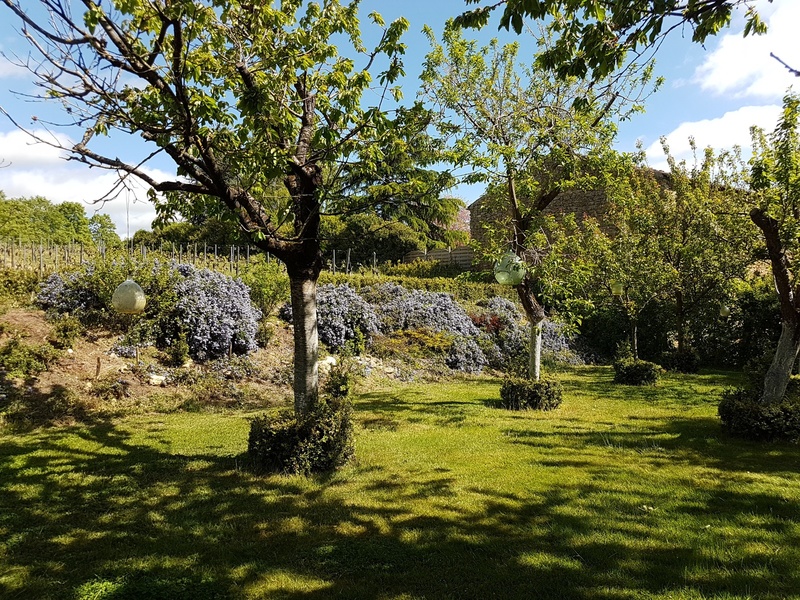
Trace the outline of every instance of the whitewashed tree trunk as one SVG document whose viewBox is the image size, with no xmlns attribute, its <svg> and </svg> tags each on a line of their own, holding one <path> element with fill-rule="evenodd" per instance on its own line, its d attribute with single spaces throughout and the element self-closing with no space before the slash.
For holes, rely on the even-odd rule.
<svg viewBox="0 0 800 600">
<path fill-rule="evenodd" d="M 784 396 L 786 392 L 794 364 L 797 360 L 800 349 L 800 328 L 797 324 L 784 321 L 782 325 L 781 333 L 774 357 L 765 376 L 761 401 L 765 404 L 780 402 Z"/>
<path fill-rule="evenodd" d="M 529 378 L 534 381 L 540 381 L 541 361 L 542 335 L 542 322 L 537 323 L 531 322 L 530 327 L 529 363 Z"/>
<path fill-rule="evenodd" d="M 290 278 L 291 303 L 294 329 L 294 402 L 295 414 L 299 416 L 308 412 L 317 401 L 319 392 L 318 353 L 317 309 L 316 300 L 316 280 L 299 278 Z"/>
</svg>

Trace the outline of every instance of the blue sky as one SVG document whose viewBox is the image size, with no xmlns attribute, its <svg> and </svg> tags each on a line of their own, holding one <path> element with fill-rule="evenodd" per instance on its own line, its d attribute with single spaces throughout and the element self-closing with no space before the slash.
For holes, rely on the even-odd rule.
<svg viewBox="0 0 800 600">
<path fill-rule="evenodd" d="M 676 31 L 657 54 L 656 72 L 667 80 L 662 89 L 647 101 L 646 112 L 620 125 L 617 148 L 623 151 L 634 151 L 638 139 L 645 146 L 652 166 L 663 168 L 665 164 L 659 141 L 660 136 L 666 136 L 673 154 L 690 161 L 688 138 L 693 135 L 699 147 L 729 148 L 735 145 L 749 147 L 749 129 L 753 124 L 771 130 L 777 121 L 782 97 L 793 83 L 800 90 L 800 78 L 795 77 L 770 56 L 771 51 L 800 69 L 800 46 L 797 42 L 797 25 L 800 21 L 800 3 L 796 0 L 755 0 L 769 27 L 768 35 L 742 39 L 743 13 L 738 14 L 730 28 L 700 47 Z M 0 170 L 0 188 L 10 197 L 42 195 L 56 202 L 69 201 L 85 202 L 90 216 L 98 207 L 89 203 L 102 196 L 113 186 L 115 176 L 63 160 L 51 147 L 35 145 L 0 115 L 0 158 L 10 165 Z M 373 10 L 381 13 L 387 22 L 402 16 L 409 20 L 410 28 L 404 40 L 408 48 L 405 60 L 404 94 L 409 101 L 416 95 L 418 73 L 430 45 L 420 32 L 426 23 L 439 33 L 446 19 L 464 10 L 463 0 L 362 0 L 364 39 L 369 42 L 371 28 L 366 15 Z M 22 102 L 9 91 L 28 91 L 32 89 L 26 73 L 0 57 L 0 105 L 26 125 L 30 125 L 30 115 L 47 114 L 47 107 Z M 141 190 L 105 204 L 100 210 L 111 215 L 122 235 L 126 233 L 126 202 L 130 215 L 130 231 L 148 227 L 154 213 L 144 199 L 145 191 Z M 0 48 L 4 53 L 27 52 L 27 47 L 14 30 L 10 12 L 3 7 L 0 11 Z M 475 36 L 484 41 L 497 36 L 501 42 L 521 41 L 524 46 L 519 58 L 525 61 L 525 40 L 504 30 L 498 31 L 495 22 Z M 468 204 L 480 196 L 481 188 L 461 187 L 452 191 Z M 159 163 L 152 170 L 169 172 L 169 163 Z M 129 145 L 125 140 L 114 140 L 121 144 Z"/>
</svg>

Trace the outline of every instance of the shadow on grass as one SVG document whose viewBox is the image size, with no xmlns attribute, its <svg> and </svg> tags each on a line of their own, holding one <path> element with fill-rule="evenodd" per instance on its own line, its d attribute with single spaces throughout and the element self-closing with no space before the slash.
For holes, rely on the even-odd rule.
<svg viewBox="0 0 800 600">
<path fill-rule="evenodd" d="M 755 546 L 745 561 L 721 567 L 712 564 L 695 582 L 690 572 L 709 561 L 703 549 L 703 531 L 688 539 L 661 535 L 666 522 L 636 512 L 607 515 L 605 504 L 572 511 L 569 506 L 603 492 L 597 483 L 567 484 L 542 494 L 522 496 L 479 489 L 460 490 L 446 468 L 416 472 L 412 482 L 373 466 L 351 469 L 347 481 L 334 478 L 314 481 L 281 477 L 259 478 L 239 469 L 241 457 L 181 456 L 134 444 L 126 432 L 108 423 L 79 428 L 41 432 L 15 442 L 3 440 L 0 450 L 0 529 L 4 533 L 0 558 L 0 597 L 92 599 L 189 598 L 193 600 L 253 597 L 288 598 L 513 598 L 576 599 L 648 597 L 693 586 L 705 595 L 726 594 L 776 599 L 800 588 L 800 576 L 792 557 Z M 714 497 L 697 509 L 726 514 L 749 514 L 777 498 L 759 498 L 756 505 L 744 490 Z M 468 508 L 451 500 L 466 492 L 478 498 L 478 507 Z M 779 517 L 797 523 L 797 507 L 786 507 Z M 583 440 L 586 446 L 604 443 L 587 432 Z M 728 458 L 737 464 L 746 459 L 734 455 Z M 676 422 L 675 432 L 688 431 Z M 543 443 L 540 437 L 522 443 Z"/>
</svg>

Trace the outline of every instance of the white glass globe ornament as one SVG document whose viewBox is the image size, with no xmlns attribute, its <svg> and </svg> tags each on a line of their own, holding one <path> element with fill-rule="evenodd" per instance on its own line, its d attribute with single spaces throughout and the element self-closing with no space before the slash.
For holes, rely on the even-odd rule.
<svg viewBox="0 0 800 600">
<path fill-rule="evenodd" d="M 726 318 L 730 316 L 731 312 L 730 308 L 724 305 L 722 305 L 719 312 L 720 316 L 721 317 Z"/>
<path fill-rule="evenodd" d="M 113 293 L 112 298 L 112 306 L 118 312 L 124 314 L 139 314 L 143 312 L 146 304 L 145 294 L 141 287 L 132 279 L 128 278 L 117 287 Z"/>
<path fill-rule="evenodd" d="M 526 274 L 526 270 L 523 262 L 516 254 L 509 252 L 504 255 L 494 266 L 494 274 L 496 281 L 502 285 L 516 286 L 520 284 L 523 280 Z"/>
</svg>

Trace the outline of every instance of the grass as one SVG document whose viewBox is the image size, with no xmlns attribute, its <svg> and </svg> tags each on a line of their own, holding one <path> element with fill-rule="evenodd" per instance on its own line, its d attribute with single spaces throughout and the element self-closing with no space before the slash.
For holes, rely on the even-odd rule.
<svg viewBox="0 0 800 600">
<path fill-rule="evenodd" d="M 194 413 L 131 416 L 79 427 L 0 434 L 0 598 L 118 599 L 123 598 L 291 598 L 450 599 L 472 598 L 613 599 L 800 599 L 800 447 L 783 445 L 758 445 L 724 437 L 715 414 L 719 390 L 733 382 L 729 375 L 668 376 L 654 388 L 615 386 L 610 368 L 581 368 L 561 374 L 566 399 L 557 411 L 515 413 L 492 408 L 501 382 L 486 377 L 427 385 L 388 385 L 356 397 L 357 462 L 328 478 L 256 477 L 242 467 L 248 427 L 246 415 Z"/>
</svg>

